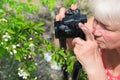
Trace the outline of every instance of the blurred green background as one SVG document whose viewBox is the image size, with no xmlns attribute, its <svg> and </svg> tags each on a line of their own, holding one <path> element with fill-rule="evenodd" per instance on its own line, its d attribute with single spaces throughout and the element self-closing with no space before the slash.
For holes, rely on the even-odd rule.
<svg viewBox="0 0 120 80">
<path fill-rule="evenodd" d="M 62 7 L 66 7 L 68 10 L 71 4 L 77 4 L 81 11 L 81 13 L 87 14 L 88 18 L 92 15 L 91 14 L 87 1 L 88 0 L 1 0 L 0 3 L 0 54 L 0 80 L 62 80 L 62 77 L 61 66 L 64 65 L 64 62 L 67 62 L 67 68 L 66 70 L 71 74 L 73 67 L 73 65 L 76 60 L 74 55 L 73 52 L 70 52 L 55 46 L 54 43 L 54 22 L 55 16 L 59 13 L 59 9 Z M 83 80 L 87 80 L 86 75 L 83 71 L 80 75 L 83 79 Z M 63 53 L 66 51 L 67 54 Z"/>
</svg>

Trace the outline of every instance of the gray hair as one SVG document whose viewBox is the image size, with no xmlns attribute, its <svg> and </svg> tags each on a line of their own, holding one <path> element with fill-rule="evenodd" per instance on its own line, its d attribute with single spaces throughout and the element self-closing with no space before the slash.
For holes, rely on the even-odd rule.
<svg viewBox="0 0 120 80">
<path fill-rule="evenodd" d="M 110 21 L 112 23 L 119 23 L 120 25 L 120 0 L 90 0 L 91 5 L 91 9 L 95 17 L 95 18 L 104 23 L 107 21 Z"/>
</svg>

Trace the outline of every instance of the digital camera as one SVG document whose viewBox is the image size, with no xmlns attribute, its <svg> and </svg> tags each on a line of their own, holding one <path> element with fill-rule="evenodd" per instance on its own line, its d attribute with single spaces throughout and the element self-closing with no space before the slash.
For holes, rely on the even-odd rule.
<svg viewBox="0 0 120 80">
<path fill-rule="evenodd" d="M 73 10 L 70 9 L 66 11 L 65 14 L 65 18 L 62 19 L 62 21 L 55 21 L 54 23 L 55 33 L 55 37 L 58 38 L 72 38 L 79 37 L 83 39 L 85 39 L 85 35 L 82 30 L 78 27 L 78 23 L 80 23 L 80 22 L 84 24 L 85 23 L 87 22 L 87 16 L 83 14 L 80 14 L 80 10 L 79 9 Z"/>
</svg>

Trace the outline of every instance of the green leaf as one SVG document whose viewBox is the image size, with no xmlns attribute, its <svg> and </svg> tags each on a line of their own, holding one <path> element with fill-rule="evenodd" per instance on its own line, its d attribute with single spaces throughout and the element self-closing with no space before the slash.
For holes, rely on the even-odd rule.
<svg viewBox="0 0 120 80">
<path fill-rule="evenodd" d="M 35 27 L 39 27 L 44 25 L 46 23 L 42 22 L 39 22 L 39 23 L 35 25 Z"/>
<path fill-rule="evenodd" d="M 27 0 L 28 2 L 32 2 L 32 0 Z"/>
<path fill-rule="evenodd" d="M 7 29 L 7 32 L 11 34 L 15 34 L 15 32 L 13 30 L 9 29 Z"/>
<path fill-rule="evenodd" d="M 20 39 L 22 40 L 26 40 L 26 37 L 24 35 L 20 35 Z"/>
<path fill-rule="evenodd" d="M 65 58 L 66 56 L 66 54 L 62 49 L 59 53 L 61 56 Z"/>
<path fill-rule="evenodd" d="M 56 54 L 52 55 L 52 61 L 55 61 L 55 55 Z"/>
<path fill-rule="evenodd" d="M 16 60 L 21 61 L 21 56 L 17 53 L 15 54 L 14 55 L 16 59 Z"/>
<path fill-rule="evenodd" d="M 74 63 L 75 62 L 71 61 L 67 68 L 67 70 L 70 74 L 71 73 L 73 69 Z"/>
<path fill-rule="evenodd" d="M 42 3 L 42 5 L 44 5 L 48 4 L 48 0 L 43 0 Z"/>
<path fill-rule="evenodd" d="M 29 72 L 33 72 L 34 70 L 34 73 L 37 69 L 35 65 L 31 64 L 32 65 L 28 65 L 28 70 Z"/>
<path fill-rule="evenodd" d="M 6 49 L 4 49 L 1 45 L 0 47 L 0 57 L 6 58 L 10 58 L 10 56 Z"/>
<path fill-rule="evenodd" d="M 36 53 L 34 52 L 30 52 L 30 53 L 32 56 L 36 56 Z"/>
<path fill-rule="evenodd" d="M 54 7 L 55 3 L 55 0 L 48 0 L 50 1 L 49 6 L 50 4 L 49 9 L 51 11 L 52 11 Z"/>
</svg>

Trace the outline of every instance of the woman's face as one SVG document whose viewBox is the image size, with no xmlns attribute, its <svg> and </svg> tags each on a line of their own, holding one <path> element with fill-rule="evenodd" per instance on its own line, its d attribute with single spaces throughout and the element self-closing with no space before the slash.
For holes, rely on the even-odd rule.
<svg viewBox="0 0 120 80">
<path fill-rule="evenodd" d="M 95 37 L 95 39 L 98 44 L 100 48 L 109 49 L 115 49 L 120 48 L 120 24 L 110 24 L 108 21 L 104 24 L 99 21 L 96 19 L 94 19 L 93 26 L 93 34 Z"/>
</svg>

